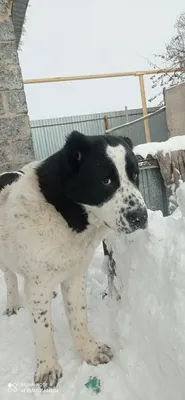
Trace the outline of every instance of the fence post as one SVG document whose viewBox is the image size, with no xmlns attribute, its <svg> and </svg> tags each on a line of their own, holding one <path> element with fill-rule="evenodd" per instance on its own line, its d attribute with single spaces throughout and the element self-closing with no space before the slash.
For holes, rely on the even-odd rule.
<svg viewBox="0 0 185 400">
<path fill-rule="evenodd" d="M 125 111 L 126 123 L 129 123 L 129 118 L 128 109 L 126 105 L 125 107 Z M 126 128 L 127 135 L 130 136 L 130 128 L 128 125 Z"/>
<path fill-rule="evenodd" d="M 106 114 L 104 117 L 105 128 L 106 132 L 109 128 L 108 118 Z"/>
<path fill-rule="evenodd" d="M 143 112 L 143 116 L 146 116 L 147 114 L 147 106 L 145 90 L 144 83 L 144 79 L 142 74 L 138 74 L 139 78 L 140 89 L 142 105 Z M 145 119 L 144 122 L 145 136 L 146 142 L 151 142 L 151 138 L 150 131 L 149 123 L 148 119 Z"/>
</svg>

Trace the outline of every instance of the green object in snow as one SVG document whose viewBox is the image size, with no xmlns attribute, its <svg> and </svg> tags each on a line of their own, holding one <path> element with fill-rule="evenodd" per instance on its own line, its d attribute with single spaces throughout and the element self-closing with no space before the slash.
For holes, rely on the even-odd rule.
<svg viewBox="0 0 185 400">
<path fill-rule="evenodd" d="M 93 392 L 97 394 L 100 392 L 100 380 L 96 377 L 90 377 L 88 381 L 85 385 L 88 389 L 92 389 Z"/>
</svg>

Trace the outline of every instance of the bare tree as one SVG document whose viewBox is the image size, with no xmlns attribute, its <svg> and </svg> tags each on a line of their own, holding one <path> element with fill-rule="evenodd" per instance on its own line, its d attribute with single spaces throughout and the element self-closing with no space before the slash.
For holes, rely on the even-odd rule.
<svg viewBox="0 0 185 400">
<path fill-rule="evenodd" d="M 177 19 L 175 25 L 176 33 L 171 39 L 165 46 L 165 50 L 163 54 L 155 54 L 155 63 L 149 62 L 151 66 L 155 69 L 174 68 L 172 69 L 180 68 L 183 70 L 179 72 L 168 73 L 164 73 L 160 75 L 152 75 L 150 79 L 151 79 L 152 83 L 152 88 L 157 90 L 156 94 L 149 99 L 150 103 L 151 102 L 157 99 L 159 100 L 159 106 L 163 105 L 163 98 L 162 94 L 164 89 L 168 88 L 185 81 L 185 11 Z"/>
</svg>

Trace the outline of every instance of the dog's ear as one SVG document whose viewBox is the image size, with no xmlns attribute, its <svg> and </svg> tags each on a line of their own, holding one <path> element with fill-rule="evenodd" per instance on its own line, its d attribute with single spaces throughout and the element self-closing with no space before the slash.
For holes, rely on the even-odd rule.
<svg viewBox="0 0 185 400">
<path fill-rule="evenodd" d="M 126 143 L 126 147 L 127 145 L 132 151 L 133 147 L 133 143 L 132 140 L 128 137 L 118 136 L 119 140 L 120 139 L 124 146 Z"/>
<path fill-rule="evenodd" d="M 132 141 L 129 137 L 125 137 L 123 138 L 126 143 L 130 148 L 132 151 L 133 147 L 133 142 Z"/>
<path fill-rule="evenodd" d="M 72 168 L 77 173 L 79 169 L 85 159 L 88 155 L 91 147 L 89 142 L 88 137 L 77 131 L 73 131 L 68 137 L 66 141 L 66 146 L 68 162 L 71 169 Z"/>
</svg>

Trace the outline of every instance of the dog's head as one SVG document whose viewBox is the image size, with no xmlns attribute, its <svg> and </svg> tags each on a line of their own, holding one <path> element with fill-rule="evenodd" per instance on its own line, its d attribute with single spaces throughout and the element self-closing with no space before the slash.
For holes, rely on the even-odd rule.
<svg viewBox="0 0 185 400">
<path fill-rule="evenodd" d="M 139 182 L 139 172 L 137 159 L 132 151 L 133 146 L 131 140 L 127 138 L 99 135 L 100 136 L 85 136 L 78 132 L 73 132 L 68 138 L 65 147 L 69 169 L 70 171 L 65 189 L 66 196 L 76 203 L 83 205 L 90 219 L 100 225 L 106 225 L 114 230 L 121 232 L 130 233 L 140 228 L 145 229 L 147 222 L 147 209 L 141 194 L 138 188 Z"/>
</svg>

